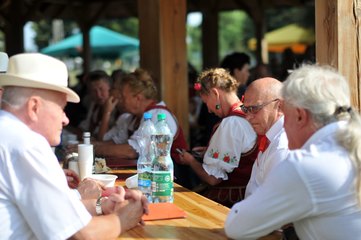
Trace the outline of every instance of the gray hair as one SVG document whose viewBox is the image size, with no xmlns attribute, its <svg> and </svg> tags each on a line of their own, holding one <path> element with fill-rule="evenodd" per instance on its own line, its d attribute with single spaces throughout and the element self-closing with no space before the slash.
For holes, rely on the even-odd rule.
<svg viewBox="0 0 361 240">
<path fill-rule="evenodd" d="M 305 109 L 309 112 L 317 128 L 321 128 L 329 123 L 343 120 L 348 121 L 348 125 L 337 133 L 337 142 L 347 150 L 356 168 L 357 175 L 356 184 L 359 202 L 361 201 L 360 191 L 361 193 L 361 178 L 360 174 L 361 162 L 361 118 L 359 114 L 351 108 L 350 91 L 348 83 L 344 77 L 334 69 L 328 66 L 304 65 L 292 72 L 285 82 L 282 91 L 284 100 L 294 106 Z"/>
<path fill-rule="evenodd" d="M 36 89 L 16 86 L 17 87 L 9 86 L 5 86 L 4 89 L 1 101 L 3 106 L 7 106 L 16 109 L 20 109 L 33 94 Z"/>
</svg>

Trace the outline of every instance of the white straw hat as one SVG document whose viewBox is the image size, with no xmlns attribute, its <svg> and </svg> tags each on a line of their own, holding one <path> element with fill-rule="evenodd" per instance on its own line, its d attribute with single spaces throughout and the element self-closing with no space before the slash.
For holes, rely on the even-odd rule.
<svg viewBox="0 0 361 240">
<path fill-rule="evenodd" d="M 65 93 L 67 96 L 67 101 L 72 102 L 79 102 L 80 100 L 79 96 L 72 90 L 68 86 L 68 73 L 66 65 L 61 61 L 49 56 L 37 53 L 25 53 L 23 54 L 18 54 L 10 57 L 8 65 L 7 73 L 3 74 L 0 74 L 0 87 L 9 86 L 16 86 L 52 90 Z"/>
</svg>

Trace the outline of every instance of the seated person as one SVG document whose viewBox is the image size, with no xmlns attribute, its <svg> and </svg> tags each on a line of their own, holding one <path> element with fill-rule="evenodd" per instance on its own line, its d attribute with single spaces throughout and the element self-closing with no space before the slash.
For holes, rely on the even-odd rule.
<svg viewBox="0 0 361 240">
<path fill-rule="evenodd" d="M 109 112 L 105 107 L 107 102 L 115 104 L 116 99 L 110 95 L 111 79 L 105 72 L 100 70 L 90 72 L 86 77 L 85 76 L 90 99 L 90 103 L 86 119 L 80 123 L 79 128 L 84 132 L 91 132 L 92 137 L 98 138 L 99 128 L 102 121 L 103 116 L 109 116 L 108 123 L 111 127 L 114 123 L 116 118 L 116 111 Z M 109 97 L 111 99 L 108 101 Z"/>
<path fill-rule="evenodd" d="M 121 144 L 105 142 L 99 142 L 95 143 L 95 154 L 102 157 L 125 158 L 133 159 L 137 158 L 140 151 L 138 140 L 140 137 L 140 132 L 138 128 L 143 119 L 142 118 L 144 112 L 150 112 L 152 115 L 152 121 L 156 123 L 158 113 L 162 113 L 166 114 L 166 121 L 173 135 L 173 142 L 171 150 L 171 156 L 174 162 L 174 174 L 176 182 L 186 187 L 190 187 L 191 184 L 189 174 L 189 167 L 180 165 L 178 160 L 179 156 L 175 148 L 188 149 L 188 147 L 183 132 L 174 115 L 166 106 L 163 101 L 157 101 L 157 89 L 149 73 L 142 69 L 138 69 L 132 73 L 126 75 L 121 82 L 121 92 L 123 105 L 126 112 L 130 113 L 134 116 L 128 127 L 129 138 L 126 143 Z"/>
<path fill-rule="evenodd" d="M 0 110 L 0 163 L 1 169 L 0 186 L 0 213 L 2 220 L 0 227 L 0 239 L 108 239 L 115 238 L 125 231 L 138 225 L 144 212 L 147 212 L 147 201 L 140 191 L 125 191 L 121 187 L 108 198 L 86 199 L 81 201 L 72 192 L 68 186 L 66 178 L 51 147 L 59 144 L 62 128 L 70 122 L 63 110 L 67 102 L 80 102 L 77 94 L 67 87 L 68 76 L 66 66 L 63 62 L 45 55 L 33 53 L 15 55 L 10 58 L 8 73 L 0 75 L 0 87 L 4 88 L 2 99 L 2 110 Z"/>
<path fill-rule="evenodd" d="M 234 239 L 257 239 L 289 223 L 293 223 L 296 232 L 300 239 L 359 239 L 361 235 L 360 179 L 361 153 L 361 119 L 357 110 L 353 109 L 348 81 L 335 70 L 329 67 L 313 65 L 305 65 L 293 71 L 284 83 L 282 90 L 282 107 L 284 115 L 284 126 L 288 140 L 289 152 L 288 156 L 270 171 L 265 181 L 246 199 L 234 205 L 228 215 L 225 225 L 225 231 L 228 237 Z"/>
<path fill-rule="evenodd" d="M 235 203 L 243 199 L 245 189 L 250 177 L 253 163 L 257 155 L 258 151 L 256 141 L 257 137 L 251 125 L 245 118 L 245 116 L 240 107 L 242 103 L 237 95 L 238 82 L 225 70 L 218 68 L 205 71 L 200 75 L 195 85 L 196 90 L 199 92 L 203 102 L 207 105 L 209 112 L 212 112 L 222 119 L 221 122 L 216 125 L 210 140 L 208 146 L 204 148 L 203 163 L 196 160 L 194 156 L 187 152 L 180 153 L 180 158 L 181 162 L 191 167 L 203 181 L 211 186 L 207 191 L 203 193 L 207 197 L 224 205 L 231 206 Z"/>
</svg>

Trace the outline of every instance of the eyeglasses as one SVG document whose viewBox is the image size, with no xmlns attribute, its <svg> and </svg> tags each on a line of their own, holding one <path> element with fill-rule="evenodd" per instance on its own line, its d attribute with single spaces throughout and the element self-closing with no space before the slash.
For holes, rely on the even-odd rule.
<svg viewBox="0 0 361 240">
<path fill-rule="evenodd" d="M 242 111 L 246 114 L 255 114 L 260 111 L 260 110 L 266 106 L 271 103 L 280 100 L 278 99 L 274 99 L 270 101 L 262 104 L 251 106 L 245 107 L 247 106 L 241 105 L 241 107 Z"/>
</svg>

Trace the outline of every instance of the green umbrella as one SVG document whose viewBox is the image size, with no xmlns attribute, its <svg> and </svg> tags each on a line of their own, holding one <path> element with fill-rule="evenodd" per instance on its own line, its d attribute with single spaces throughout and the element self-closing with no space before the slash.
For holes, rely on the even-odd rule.
<svg viewBox="0 0 361 240">
<path fill-rule="evenodd" d="M 136 39 L 119 33 L 100 26 L 93 26 L 90 31 L 90 44 L 93 56 L 105 57 L 110 58 L 114 58 L 118 57 L 125 52 L 133 51 L 139 49 L 139 41 Z M 41 48 L 41 52 L 48 55 L 60 57 L 61 56 L 79 56 L 82 52 L 83 35 L 80 32 L 56 43 L 42 49 Z"/>
</svg>

